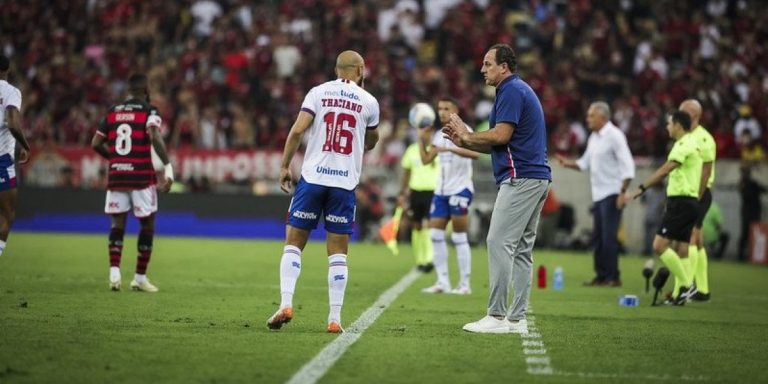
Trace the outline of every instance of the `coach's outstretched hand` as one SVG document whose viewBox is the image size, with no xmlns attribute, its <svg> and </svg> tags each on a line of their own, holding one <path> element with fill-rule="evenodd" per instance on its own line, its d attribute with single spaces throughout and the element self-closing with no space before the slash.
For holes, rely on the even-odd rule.
<svg viewBox="0 0 768 384">
<path fill-rule="evenodd" d="M 292 193 L 293 185 L 293 179 L 291 171 L 289 168 L 281 168 L 279 178 L 280 186 L 282 191 L 288 194 Z"/>
<path fill-rule="evenodd" d="M 442 129 L 444 136 L 458 146 L 464 147 L 466 138 L 470 135 L 470 131 L 467 129 L 466 125 L 456 113 L 452 113 L 449 120 L 446 124 Z"/>
</svg>

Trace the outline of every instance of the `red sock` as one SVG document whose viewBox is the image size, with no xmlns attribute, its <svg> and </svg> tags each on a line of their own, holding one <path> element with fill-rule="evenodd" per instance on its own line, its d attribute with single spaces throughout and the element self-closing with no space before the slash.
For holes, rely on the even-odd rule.
<svg viewBox="0 0 768 384">
<path fill-rule="evenodd" d="M 136 273 L 142 275 L 146 274 L 146 270 L 151 257 L 153 237 L 154 231 L 147 229 L 142 229 L 139 234 L 138 241 L 138 257 L 137 262 Z"/>
<path fill-rule="evenodd" d="M 109 235 L 109 241 L 108 245 L 110 266 L 113 267 L 119 267 L 121 259 L 123 245 L 124 229 L 120 228 L 112 228 Z"/>
</svg>

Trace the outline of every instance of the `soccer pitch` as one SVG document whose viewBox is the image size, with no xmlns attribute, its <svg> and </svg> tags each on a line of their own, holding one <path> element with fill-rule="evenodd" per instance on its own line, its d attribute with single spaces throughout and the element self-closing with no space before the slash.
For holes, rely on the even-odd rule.
<svg viewBox="0 0 768 384">
<path fill-rule="evenodd" d="M 108 291 L 107 232 L 103 236 L 12 233 L 6 253 L 0 259 L 0 383 L 168 383 L 286 383 L 338 336 L 325 333 L 327 310 L 327 266 L 324 243 L 310 243 L 304 253 L 302 272 L 294 299 L 295 319 L 278 332 L 268 330 L 264 324 L 279 303 L 278 265 L 283 244 L 279 242 L 157 237 L 148 275 L 161 291 L 154 295 L 127 290 L 135 264 L 135 236 L 126 236 L 122 265 L 123 292 Z M 565 290 L 532 289 L 532 313 L 537 331 L 527 336 L 470 334 L 461 330 L 462 324 L 482 318 L 487 302 L 487 260 L 484 248 L 474 248 L 472 296 L 426 295 L 419 291 L 434 282 L 434 273 L 419 277 L 400 294 L 362 334 L 348 333 L 339 337 L 360 336 L 320 378 L 319 383 L 399 383 L 568 382 L 765 382 L 764 362 L 768 353 L 768 268 L 710 261 L 712 302 L 688 304 L 684 307 L 650 307 L 640 272 L 644 258 L 622 257 L 623 288 L 585 288 L 580 283 L 591 278 L 592 258 L 586 253 L 535 251 L 535 265 L 544 264 L 550 272 L 561 265 L 565 272 Z M 393 257 L 383 245 L 352 244 L 349 258 L 350 278 L 341 319 L 347 329 L 387 291 L 411 271 L 412 261 L 408 245 L 402 245 L 401 256 Z M 621 294 L 638 294 L 641 306 L 632 308 L 617 305 Z M 456 282 L 456 262 L 451 248 L 450 268 Z"/>
</svg>

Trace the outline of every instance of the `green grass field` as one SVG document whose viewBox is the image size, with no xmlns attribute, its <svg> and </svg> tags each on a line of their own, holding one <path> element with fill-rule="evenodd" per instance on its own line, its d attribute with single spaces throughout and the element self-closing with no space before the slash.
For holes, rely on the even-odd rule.
<svg viewBox="0 0 768 384">
<path fill-rule="evenodd" d="M 106 236 L 12 233 L 7 251 L 0 259 L 0 383 L 157 383 L 284 383 L 337 337 L 324 332 L 327 310 L 327 264 L 322 243 L 311 243 L 304 252 L 303 269 L 294 301 L 297 317 L 279 332 L 268 331 L 264 324 L 279 303 L 278 267 L 282 245 L 278 242 L 157 237 L 148 275 L 161 290 L 157 295 L 126 291 L 135 267 L 135 237 L 127 236 L 123 260 L 123 292 L 110 292 L 107 288 Z M 580 283 L 592 277 L 590 255 L 542 251 L 535 253 L 536 264 L 564 267 L 566 288 L 561 291 L 533 289 L 531 303 L 543 346 L 532 352 L 520 335 L 475 335 L 460 330 L 463 324 L 483 317 L 487 298 L 487 262 L 484 248 L 474 248 L 472 296 L 424 295 L 418 290 L 433 283 L 434 274 L 422 276 L 402 293 L 321 378 L 320 383 L 386 383 L 581 382 L 650 382 L 654 381 L 765 382 L 764 362 L 768 354 L 768 268 L 710 261 L 713 301 L 677 307 L 650 307 L 640 272 L 644 260 L 636 256 L 621 259 L 624 288 L 584 288 Z M 349 256 L 350 274 L 342 320 L 348 326 L 411 269 L 412 264 L 407 245 L 399 257 L 392 257 L 382 245 L 353 245 Z M 549 360 L 550 374 L 529 373 L 531 357 Z M 630 308 L 618 306 L 618 296 L 630 293 L 640 295 L 640 307 Z M 450 259 L 452 273 L 457 272 L 453 253 Z"/>
</svg>

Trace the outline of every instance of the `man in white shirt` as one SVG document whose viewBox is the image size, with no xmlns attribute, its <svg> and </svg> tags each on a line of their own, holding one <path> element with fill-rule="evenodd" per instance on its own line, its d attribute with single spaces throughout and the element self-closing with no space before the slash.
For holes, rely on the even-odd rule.
<svg viewBox="0 0 768 384">
<path fill-rule="evenodd" d="M 288 194 L 292 191 L 294 181 L 290 168 L 291 161 L 301 143 L 304 133 L 309 133 L 300 179 L 297 184 L 288 212 L 286 239 L 280 266 L 281 304 L 276 313 L 266 321 L 269 329 L 279 329 L 293 318 L 292 300 L 297 280 L 301 270 L 301 254 L 308 240 L 310 231 L 315 229 L 322 216 L 327 235 L 328 277 L 330 311 L 326 330 L 330 333 L 343 333 L 340 317 L 348 277 L 347 260 L 349 238 L 353 227 L 356 204 L 355 189 L 359 182 L 364 151 L 372 149 L 378 141 L 379 105 L 376 99 L 363 88 L 365 64 L 359 53 L 352 51 L 343 51 L 337 58 L 335 71 L 338 78 L 315 87 L 307 93 L 298 116 L 289 133 L 284 149 L 279 178 L 281 189 Z"/>
<path fill-rule="evenodd" d="M 30 147 L 21 130 L 20 113 L 22 99 L 21 92 L 15 87 L 7 82 L 8 73 L 10 68 L 10 60 L 6 57 L 0 54 L 0 257 L 4 251 L 9 234 L 12 221 L 15 216 L 15 209 L 17 196 L 14 157 L 17 141 L 20 145 L 19 163 L 24 163 L 29 160 L 30 152 Z"/>
<path fill-rule="evenodd" d="M 596 274 L 594 280 L 584 283 L 588 286 L 601 286 L 620 287 L 621 283 L 618 262 L 619 245 L 618 240 L 618 230 L 621 217 L 621 211 L 625 204 L 624 194 L 635 174 L 635 165 L 625 136 L 622 131 L 610 122 L 610 108 L 606 102 L 593 102 L 587 111 L 587 124 L 592 133 L 588 140 L 586 151 L 578 160 L 569 159 L 557 154 L 557 161 L 564 167 L 582 171 L 589 170 L 593 203 L 594 237 L 594 267 Z"/>
</svg>

